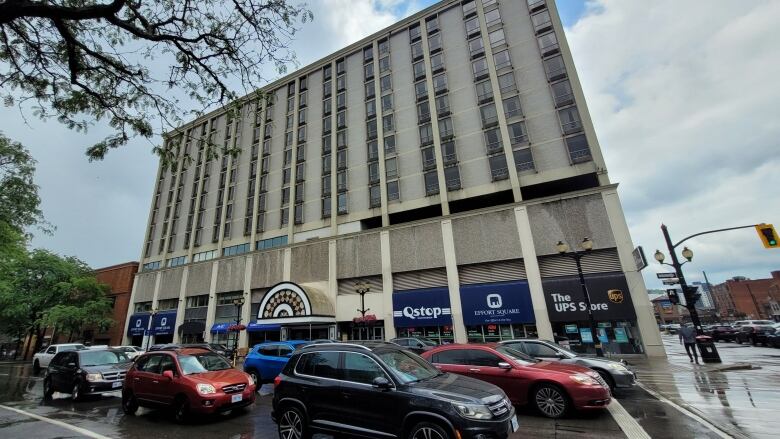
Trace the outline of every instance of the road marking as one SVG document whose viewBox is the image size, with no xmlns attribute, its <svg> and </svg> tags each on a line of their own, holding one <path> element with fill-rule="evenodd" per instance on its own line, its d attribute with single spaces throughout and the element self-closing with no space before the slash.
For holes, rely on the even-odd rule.
<svg viewBox="0 0 780 439">
<path fill-rule="evenodd" d="M 703 425 L 720 437 L 724 439 L 731 439 L 735 437 L 725 432 L 713 424 L 702 417 L 686 409 L 657 392 L 645 386 L 641 383 L 637 382 L 637 385 L 654 397 L 678 410 L 680 412 Z"/>
<path fill-rule="evenodd" d="M 609 412 L 621 429 L 629 439 L 651 439 L 651 437 L 636 420 L 634 417 L 629 414 L 623 406 L 619 403 L 617 399 L 613 398 L 611 402 L 607 407 Z"/>
<path fill-rule="evenodd" d="M 102 435 L 83 428 L 77 427 L 58 420 L 51 419 L 35 414 L 29 412 L 4 405 L 0 405 L 1 408 L 48 423 L 67 429 L 88 437 L 95 439 L 112 439 L 107 436 Z"/>
</svg>

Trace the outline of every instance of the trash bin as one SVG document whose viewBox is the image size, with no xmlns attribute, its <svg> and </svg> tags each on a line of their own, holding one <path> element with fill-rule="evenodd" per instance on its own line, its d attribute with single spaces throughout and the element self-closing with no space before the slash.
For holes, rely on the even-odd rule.
<svg viewBox="0 0 780 439">
<path fill-rule="evenodd" d="M 701 335 L 696 337 L 696 346 L 697 344 L 703 363 L 721 363 L 721 360 L 716 348 L 715 344 L 710 336 Z"/>
</svg>

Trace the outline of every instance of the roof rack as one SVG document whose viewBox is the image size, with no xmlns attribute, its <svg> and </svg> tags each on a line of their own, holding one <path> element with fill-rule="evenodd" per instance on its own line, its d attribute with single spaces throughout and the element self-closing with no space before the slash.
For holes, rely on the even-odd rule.
<svg viewBox="0 0 780 439">
<path fill-rule="evenodd" d="M 335 343 L 330 343 L 308 344 L 302 347 L 302 349 L 305 349 L 313 347 L 322 347 L 341 346 L 345 346 L 356 347 L 364 349 L 369 351 L 372 350 L 368 347 L 360 344 L 350 343 L 337 342 Z"/>
</svg>

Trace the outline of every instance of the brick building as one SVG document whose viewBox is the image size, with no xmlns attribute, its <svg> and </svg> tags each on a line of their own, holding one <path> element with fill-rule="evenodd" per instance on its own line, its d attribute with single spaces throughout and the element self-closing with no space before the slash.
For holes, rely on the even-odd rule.
<svg viewBox="0 0 780 439">
<path fill-rule="evenodd" d="M 771 271 L 771 278 L 750 280 L 744 277 L 735 277 L 712 287 L 712 292 L 720 318 L 731 320 L 741 318 L 758 319 L 771 319 L 780 321 L 780 310 L 777 305 L 780 301 L 780 270 Z"/>
<path fill-rule="evenodd" d="M 87 330 L 83 332 L 84 340 L 94 345 L 122 345 L 123 331 L 128 311 L 131 293 L 135 276 L 138 271 L 139 266 L 139 262 L 129 262 L 121 264 L 115 265 L 95 270 L 95 275 L 98 281 L 108 285 L 112 288 L 108 293 L 109 300 L 112 300 L 113 310 L 113 318 L 116 322 L 107 332 L 97 333 L 93 330 Z"/>
</svg>

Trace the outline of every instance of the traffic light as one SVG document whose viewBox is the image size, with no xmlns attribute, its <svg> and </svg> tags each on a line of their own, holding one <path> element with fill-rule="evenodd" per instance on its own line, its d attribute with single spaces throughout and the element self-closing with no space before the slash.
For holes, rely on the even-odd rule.
<svg viewBox="0 0 780 439">
<path fill-rule="evenodd" d="M 763 223 L 755 226 L 759 236 L 765 248 L 780 248 L 780 245 L 777 232 L 775 230 L 772 224 L 763 224 Z"/>
<path fill-rule="evenodd" d="M 675 305 L 679 305 L 680 303 L 678 293 L 676 289 L 668 289 L 667 292 L 668 297 L 670 302 Z"/>
</svg>

